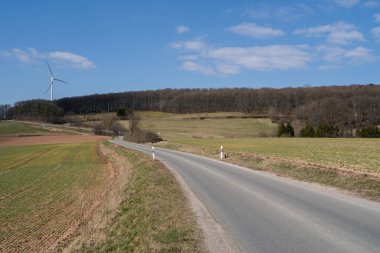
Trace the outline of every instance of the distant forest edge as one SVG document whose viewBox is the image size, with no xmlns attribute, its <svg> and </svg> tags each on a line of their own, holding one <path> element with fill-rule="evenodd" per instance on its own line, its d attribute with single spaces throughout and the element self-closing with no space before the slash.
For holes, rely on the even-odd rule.
<svg viewBox="0 0 380 253">
<path fill-rule="evenodd" d="M 323 125 L 334 126 L 338 136 L 349 136 L 353 134 L 353 130 L 380 125 L 380 85 L 369 85 L 333 86 L 314 87 L 284 88 L 279 89 L 269 88 L 254 89 L 246 88 L 196 89 L 168 89 L 148 91 L 142 91 L 102 94 L 63 98 L 47 104 L 48 109 L 41 109 L 39 120 L 46 117 L 50 120 L 62 114 L 87 114 L 105 112 L 115 112 L 121 108 L 130 110 L 143 111 L 158 111 L 176 113 L 234 112 L 240 112 L 252 115 L 265 115 L 280 123 L 286 122 L 302 126 L 308 126 L 317 127 Z M 21 101 L 10 108 L 7 114 L 7 118 L 21 119 L 36 113 L 36 108 L 29 108 L 31 101 Z"/>
</svg>

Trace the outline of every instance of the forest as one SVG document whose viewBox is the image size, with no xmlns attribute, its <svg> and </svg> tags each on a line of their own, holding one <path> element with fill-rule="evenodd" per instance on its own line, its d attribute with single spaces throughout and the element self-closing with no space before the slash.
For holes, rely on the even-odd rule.
<svg viewBox="0 0 380 253">
<path fill-rule="evenodd" d="M 105 112 L 115 112 L 119 109 L 142 111 L 158 111 L 176 113 L 229 112 L 241 112 L 251 115 L 269 117 L 278 122 L 289 121 L 285 123 L 297 122 L 303 126 L 311 126 L 316 127 L 324 125 L 333 127 L 338 130 L 338 136 L 349 136 L 353 134 L 353 130 L 373 126 L 380 125 L 380 85 L 367 85 L 333 86 L 286 88 L 277 89 L 273 88 L 262 88 L 258 89 L 244 88 L 198 89 L 168 89 L 144 91 L 135 91 L 116 93 L 90 95 L 64 98 L 54 101 L 55 107 L 48 103 L 47 105 L 54 112 L 50 113 L 42 110 L 42 115 L 48 115 L 49 119 L 56 119 L 56 116 L 60 115 L 62 110 L 64 114 L 87 114 Z M 9 109 L 8 118 L 27 118 L 36 117 L 35 112 L 37 106 L 31 106 L 29 100 L 17 103 Z M 20 107 L 29 107 L 23 109 Z"/>
</svg>

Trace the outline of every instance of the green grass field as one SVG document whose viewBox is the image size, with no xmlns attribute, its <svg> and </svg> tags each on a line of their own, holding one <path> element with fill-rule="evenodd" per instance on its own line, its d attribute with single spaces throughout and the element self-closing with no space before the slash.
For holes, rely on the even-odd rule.
<svg viewBox="0 0 380 253">
<path fill-rule="evenodd" d="M 275 136 L 277 125 L 266 119 L 236 118 L 227 118 L 230 116 L 242 116 L 242 114 L 236 113 L 178 114 L 170 114 L 159 112 L 140 112 L 141 126 L 146 129 L 150 129 L 160 133 L 164 140 L 167 140 L 166 147 L 177 149 L 193 150 L 197 153 L 197 149 L 203 154 L 216 157 L 220 146 L 223 145 L 227 154 L 238 156 L 242 154 L 247 153 L 284 159 L 314 163 L 329 166 L 340 167 L 344 167 L 359 171 L 375 173 L 380 173 L 380 139 L 340 138 L 261 138 L 261 136 Z M 198 119 L 201 117 L 210 117 L 203 120 Z M 123 123 L 127 126 L 127 121 Z"/>
<path fill-rule="evenodd" d="M 202 139 L 239 138 L 251 137 L 270 136 L 275 135 L 276 125 L 267 119 L 250 119 L 238 118 L 244 116 L 242 113 L 210 113 L 188 114 L 176 114 L 157 112 L 140 112 L 137 114 L 141 119 L 140 123 L 142 128 L 152 130 L 159 133 L 165 139 L 170 141 L 179 137 L 186 138 Z M 127 128 L 128 126 L 128 121 L 121 121 Z M 227 117 L 238 117 L 231 119 Z M 201 120 L 201 116 L 206 119 Z"/>
<path fill-rule="evenodd" d="M 7 136 L 28 135 L 43 135 L 49 133 L 50 133 L 50 131 L 37 127 L 35 127 L 30 124 L 18 122 L 8 121 L 0 121 L 0 136 Z"/>
<path fill-rule="evenodd" d="M 337 167 L 344 167 L 365 172 L 380 173 L 380 139 L 339 138 L 334 139 L 332 138 L 233 138 L 205 139 L 180 137 L 176 137 L 169 140 L 168 146 L 173 145 L 178 147 L 185 146 L 196 148 L 201 148 L 205 153 L 216 154 L 222 144 L 228 156 L 233 154 L 239 157 L 239 153 L 251 153 L 260 155 L 299 161 L 302 161 Z"/>
<path fill-rule="evenodd" d="M 0 147 L 0 252 L 34 252 L 41 248 L 46 250 L 50 243 L 54 242 L 72 226 L 81 220 L 84 213 L 94 202 L 102 192 L 106 174 L 102 168 L 100 160 L 96 150 L 96 143 L 80 143 L 76 144 L 39 145 L 16 147 Z"/>
</svg>

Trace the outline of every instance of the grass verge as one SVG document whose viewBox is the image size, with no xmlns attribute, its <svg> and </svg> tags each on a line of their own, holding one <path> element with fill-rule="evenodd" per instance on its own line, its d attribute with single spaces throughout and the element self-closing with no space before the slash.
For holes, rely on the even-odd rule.
<svg viewBox="0 0 380 253">
<path fill-rule="evenodd" d="M 298 152 L 309 152 L 314 149 L 318 150 L 318 146 L 296 146 L 297 139 L 292 140 L 275 138 L 276 139 L 255 139 L 252 148 L 263 149 L 262 153 L 240 148 L 235 145 L 232 149 L 235 151 L 227 151 L 227 159 L 225 161 L 253 169 L 257 170 L 270 172 L 280 176 L 283 176 L 303 181 L 316 183 L 337 188 L 374 201 L 380 201 L 380 175 L 377 168 L 369 166 L 368 164 L 377 163 L 379 159 L 373 156 L 371 160 L 371 153 L 364 153 L 362 156 L 368 155 L 368 159 L 361 163 L 359 167 L 350 165 L 350 159 L 355 159 L 348 155 L 337 157 L 337 161 L 346 157 L 346 161 L 349 165 L 342 165 L 323 162 L 322 155 L 318 158 L 317 163 L 313 160 L 303 159 L 295 159 L 291 156 L 295 154 L 285 146 L 290 144 L 297 148 Z M 184 151 L 205 156 L 216 159 L 219 158 L 217 147 L 217 143 L 213 140 L 209 140 L 207 144 L 200 140 L 191 140 L 191 144 L 184 142 L 177 142 L 160 145 L 166 148 Z M 326 139 L 325 144 L 326 146 L 324 155 L 331 159 L 334 157 L 334 152 L 339 152 L 339 147 L 344 150 L 344 145 L 336 142 L 340 141 L 346 143 L 345 139 L 334 140 Z M 360 142 L 367 142 L 366 146 L 360 145 L 355 146 L 355 143 L 350 144 L 352 149 L 356 148 L 359 151 L 366 148 L 369 142 L 374 149 L 378 147 L 371 142 L 376 142 L 376 140 L 357 140 Z M 273 142 L 281 142 L 285 145 L 273 145 L 270 147 L 267 146 Z M 277 154 L 282 149 L 290 155 L 281 154 Z M 333 149 L 326 144 L 333 144 L 338 148 Z M 273 155 L 272 149 L 276 149 L 277 155 Z M 301 140 L 297 143 L 306 142 L 309 140 Z M 225 143 L 224 140 L 219 140 L 219 143 Z M 226 145 L 225 147 L 226 151 L 230 146 Z M 249 146 L 245 143 L 244 147 Z M 266 147 L 269 151 L 265 152 Z M 238 139 L 233 141 L 237 143 Z M 258 145 L 262 142 L 262 146 Z M 353 152 L 349 148 L 348 151 Z M 358 158 L 363 159 L 363 157 Z"/>
<path fill-rule="evenodd" d="M 110 230 L 104 241 L 95 245 L 83 245 L 79 251 L 84 252 L 194 252 L 202 252 L 203 250 L 201 234 L 196 225 L 195 218 L 184 195 L 174 177 L 167 168 L 157 161 L 153 161 L 146 155 L 117 146 L 109 144 L 120 156 L 126 157 L 132 168 L 132 175 L 131 180 L 124 193 L 125 195 L 118 214 L 114 219 Z"/>
</svg>

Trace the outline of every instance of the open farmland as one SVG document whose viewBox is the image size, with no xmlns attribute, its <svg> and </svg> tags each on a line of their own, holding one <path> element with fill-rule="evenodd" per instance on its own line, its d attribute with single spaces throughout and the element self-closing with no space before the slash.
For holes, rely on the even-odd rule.
<svg viewBox="0 0 380 253">
<path fill-rule="evenodd" d="M 103 198 L 111 179 L 110 172 L 104 165 L 95 142 L 82 143 L 37 145 L 14 147 L 0 147 L 0 221 L 2 225 L 0 229 L 0 252 L 26 252 L 49 251 L 55 248 L 60 241 L 71 234 L 78 227 L 79 223 L 84 221 L 99 200 Z"/>
<path fill-rule="evenodd" d="M 187 114 L 176 114 L 157 112 L 140 112 L 136 114 L 142 119 L 140 123 L 142 128 L 152 130 L 159 133 L 164 139 L 171 140 L 179 137 L 200 139 L 205 138 L 209 139 L 258 137 L 265 136 L 271 136 L 276 135 L 276 128 L 277 126 L 267 119 L 245 118 L 249 116 L 241 113 L 209 113 Z M 124 125 L 128 127 L 128 121 L 123 121 Z"/>
<path fill-rule="evenodd" d="M 8 121 L 0 121 L 0 136 L 8 136 L 29 135 L 41 135 L 49 133 L 51 134 L 51 132 L 45 129 L 38 127 L 34 126 L 30 124 L 18 122 Z"/>
<path fill-rule="evenodd" d="M 182 114 L 172 114 L 143 112 L 139 114 L 141 119 L 140 125 L 146 129 L 151 129 L 160 133 L 165 142 L 158 144 L 163 147 L 191 152 L 219 159 L 219 147 L 223 144 L 227 157 L 226 161 L 252 168 L 267 171 L 301 180 L 315 182 L 333 186 L 358 193 L 373 199 L 380 199 L 380 139 L 344 138 L 264 138 L 260 136 L 275 136 L 277 126 L 267 119 L 241 118 L 241 114 L 235 113 Z"/>
<path fill-rule="evenodd" d="M 179 148 L 189 147 L 202 149 L 204 153 L 214 154 L 217 157 L 218 150 L 222 144 L 227 155 L 231 158 L 240 154 L 255 154 L 264 157 L 270 157 L 289 160 L 290 161 L 310 163 L 335 167 L 339 167 L 362 172 L 380 174 L 380 158 L 378 155 L 380 152 L 380 140 L 376 139 L 342 138 L 235 138 L 205 139 L 193 138 L 174 138 L 168 142 L 168 147 L 173 146 Z"/>
</svg>

